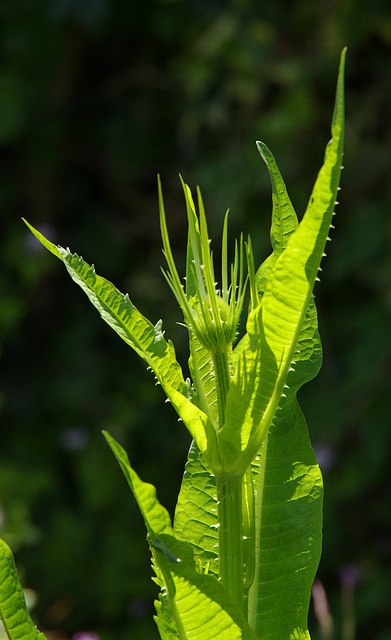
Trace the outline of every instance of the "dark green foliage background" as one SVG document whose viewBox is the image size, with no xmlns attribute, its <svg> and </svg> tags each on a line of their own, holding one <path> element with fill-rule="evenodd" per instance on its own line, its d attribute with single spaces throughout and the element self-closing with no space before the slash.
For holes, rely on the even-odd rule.
<svg viewBox="0 0 391 640">
<path fill-rule="evenodd" d="M 201 184 L 213 238 L 219 235 L 225 210 L 231 207 L 230 234 L 251 233 L 258 263 L 268 254 L 271 199 L 268 173 L 255 149 L 255 139 L 266 141 L 276 157 L 299 215 L 303 213 L 328 140 L 339 55 L 344 45 L 349 46 L 346 85 L 347 117 L 345 168 L 342 178 L 341 205 L 317 295 L 325 362 L 318 378 L 301 392 L 300 399 L 325 476 L 325 540 L 319 576 L 326 588 L 335 622 L 335 639 L 350 640 L 342 630 L 348 614 L 349 584 L 357 581 L 354 594 L 358 640 L 388 640 L 391 626 L 389 601 L 391 538 L 390 426 L 391 366 L 391 226 L 390 203 L 391 139 L 391 11 L 388 0 L 318 2 L 179 0 L 128 2 L 124 0 L 3 0 L 0 6 L 1 52 L 0 92 L 1 214 L 0 326 L 1 336 L 0 533 L 14 550 L 23 583 L 39 595 L 34 617 L 51 640 L 66 640 L 79 630 L 92 629 L 104 640 L 157 638 L 152 618 L 154 593 L 144 529 L 134 501 L 100 432 L 104 428 L 123 443 L 140 477 L 157 484 L 159 498 L 172 512 L 190 439 L 140 361 L 104 324 L 55 259 L 38 248 L 20 220 L 22 215 L 56 242 L 70 246 L 131 297 L 140 310 L 154 322 L 164 317 L 166 336 L 174 339 L 179 357 L 186 368 L 186 338 L 176 306 L 159 270 L 163 263 L 158 227 L 156 173 L 162 174 L 169 225 L 179 264 L 184 256 L 186 224 L 178 172 L 192 185 Z M 312 612 L 312 640 L 321 638 Z"/>
</svg>

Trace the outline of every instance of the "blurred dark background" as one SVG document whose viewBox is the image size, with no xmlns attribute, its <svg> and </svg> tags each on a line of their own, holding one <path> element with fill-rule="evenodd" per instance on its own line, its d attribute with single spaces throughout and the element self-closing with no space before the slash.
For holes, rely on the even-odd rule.
<svg viewBox="0 0 391 640">
<path fill-rule="evenodd" d="M 142 518 L 100 431 L 106 428 L 123 444 L 141 477 L 158 485 L 158 498 L 173 512 L 190 439 L 141 361 L 103 322 L 58 261 L 38 247 L 20 220 L 22 215 L 54 241 L 79 253 L 123 292 L 129 292 L 135 305 L 154 322 L 163 317 L 167 337 L 173 338 L 184 369 L 187 358 L 186 337 L 179 312 L 159 269 L 163 262 L 158 226 L 156 173 L 162 176 L 169 227 L 179 264 L 184 255 L 186 220 L 178 173 L 192 186 L 202 186 L 212 237 L 218 237 L 226 209 L 230 207 L 230 234 L 251 234 L 258 264 L 269 254 L 271 192 L 267 171 L 254 146 L 257 138 L 267 143 L 276 157 L 300 218 L 304 211 L 329 135 L 340 50 L 347 44 L 346 102 L 347 106 L 346 152 L 336 227 L 317 294 L 325 362 L 318 378 L 299 393 L 325 481 L 324 553 L 318 573 L 330 601 L 335 640 L 390 640 L 391 534 L 390 423 L 391 369 L 391 224 L 390 201 L 391 137 L 391 10 L 388 0 L 257 1 L 253 0 L 143 0 L 3 0 L 0 4 L 1 52 L 0 88 L 1 212 L 0 329 L 1 334 L 0 533 L 12 547 L 23 582 L 35 603 L 32 615 L 51 640 L 75 638 L 114 640 L 158 638 L 152 618 L 155 590 Z M 310 615 L 312 640 L 323 639 L 312 610 Z M 84 630 L 98 635 L 74 635 Z"/>
</svg>

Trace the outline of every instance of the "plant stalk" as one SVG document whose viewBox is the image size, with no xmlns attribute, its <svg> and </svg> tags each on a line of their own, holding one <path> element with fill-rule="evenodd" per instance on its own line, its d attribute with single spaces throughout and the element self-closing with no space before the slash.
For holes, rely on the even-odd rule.
<svg viewBox="0 0 391 640">
<path fill-rule="evenodd" d="M 225 421 L 225 411 L 226 399 L 229 387 L 230 378 L 229 373 L 228 348 L 214 351 L 212 353 L 213 364 L 215 375 L 217 394 L 219 429 L 221 429 Z"/>
<path fill-rule="evenodd" d="M 243 565 L 243 539 L 242 516 L 242 476 L 229 474 L 218 474 L 216 478 L 219 527 L 218 531 L 219 559 L 219 576 L 223 585 L 242 611 L 244 610 Z"/>
</svg>

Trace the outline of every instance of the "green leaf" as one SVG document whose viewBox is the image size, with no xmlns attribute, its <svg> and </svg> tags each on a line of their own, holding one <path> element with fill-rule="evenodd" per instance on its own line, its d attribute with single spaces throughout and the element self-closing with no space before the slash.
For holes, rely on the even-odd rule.
<svg viewBox="0 0 391 640">
<path fill-rule="evenodd" d="M 210 352 L 205 348 L 195 335 L 190 332 L 189 339 L 190 354 L 189 361 L 189 368 L 195 388 L 196 394 L 194 400 L 205 413 L 213 425 L 218 425 L 218 410 L 216 380 L 212 360 L 210 356 Z"/>
<path fill-rule="evenodd" d="M 166 594 L 159 593 L 159 599 L 154 601 L 157 615 L 154 618 L 158 628 L 161 640 L 178 640 L 178 634 L 174 626 L 173 614 Z M 156 579 L 156 582 L 160 585 Z"/>
<path fill-rule="evenodd" d="M 290 640 L 295 629 L 298 638 L 308 638 L 307 619 L 311 587 L 319 562 L 321 551 L 322 505 L 323 495 L 321 474 L 311 447 L 304 418 L 293 394 L 283 403 L 282 408 L 263 443 L 260 454 L 252 464 L 256 499 L 255 568 L 255 579 L 249 592 L 248 607 L 248 617 L 250 625 L 263 640 Z"/>
<path fill-rule="evenodd" d="M 184 191 L 188 221 L 188 236 L 186 262 L 186 295 L 188 299 L 196 296 L 199 287 L 203 280 L 201 273 L 197 271 L 202 263 L 202 257 L 201 239 L 198 218 L 196 213 L 195 206 L 191 191 L 188 185 L 181 180 L 182 186 Z M 202 292 L 206 295 L 206 291 Z"/>
<path fill-rule="evenodd" d="M 316 308 L 312 297 L 309 304 L 299 336 L 295 356 L 295 368 L 288 373 L 286 396 L 280 403 L 280 408 L 264 441 L 260 453 L 252 464 L 252 468 L 256 498 L 255 565 L 256 575 L 248 597 L 248 621 L 258 635 L 266 640 L 309 639 L 307 620 L 311 586 L 317 569 L 321 552 L 321 537 L 323 490 L 321 474 L 311 447 L 305 422 L 296 399 L 297 389 L 317 374 L 321 363 L 321 348 L 317 325 Z M 286 249 L 288 239 L 295 228 L 295 215 L 284 185 L 273 158 L 264 145 L 260 145 L 261 154 L 268 165 L 273 187 L 273 222 L 271 235 L 274 252 L 257 273 L 257 282 L 262 296 L 277 257 Z M 341 63 L 343 68 L 344 54 Z"/>
<path fill-rule="evenodd" d="M 289 238 L 296 229 L 298 225 L 297 217 L 290 199 L 284 182 L 273 155 L 265 144 L 261 142 L 257 142 L 257 147 L 260 154 L 268 168 L 272 187 L 272 201 L 273 205 L 272 216 L 271 241 L 274 259 L 276 259 L 285 250 Z M 259 273 L 256 278 L 259 279 Z"/>
<path fill-rule="evenodd" d="M 257 148 L 268 169 L 272 187 L 272 222 L 270 236 L 273 251 L 271 255 L 264 261 L 257 271 L 255 280 L 259 298 L 263 296 L 268 278 L 272 272 L 275 263 L 278 257 L 285 249 L 289 238 L 296 229 L 298 225 L 298 219 L 288 194 L 287 189 L 274 157 L 271 152 L 265 144 L 261 142 L 257 142 Z M 233 351 L 233 361 L 235 364 L 249 341 L 249 335 L 246 333 Z"/>
<path fill-rule="evenodd" d="M 208 416 L 213 425 L 218 423 L 218 413 L 216 383 L 210 353 L 198 339 L 193 331 L 189 328 L 189 345 L 190 349 L 189 368 L 197 395 L 196 400 L 199 406 Z M 189 299 L 196 296 L 197 290 L 197 279 L 196 270 L 201 262 L 201 240 L 198 219 L 190 188 L 182 181 L 185 197 L 188 222 L 188 235 L 186 265 L 186 295 Z M 202 281 L 199 274 L 198 281 Z"/>
<path fill-rule="evenodd" d="M 79 256 L 60 246 L 56 246 L 25 221 L 32 232 L 43 245 L 64 263 L 71 277 L 82 289 L 99 312 L 104 321 L 129 345 L 144 359 L 154 372 L 160 383 L 167 383 L 181 393 L 187 395 L 187 385 L 183 378 L 182 370 L 176 359 L 173 343 L 165 341 L 161 321 L 154 325 L 142 315 L 132 303 L 128 296 L 121 293 L 114 285 L 104 278 L 96 274 L 94 266 L 90 266 Z"/>
<path fill-rule="evenodd" d="M 316 181 L 306 212 L 300 225 L 288 240 L 286 248 L 279 256 L 267 281 L 265 292 L 259 305 L 249 315 L 247 326 L 249 342 L 237 361 L 234 375 L 227 397 L 226 422 L 220 434 L 225 443 L 221 450 L 225 458 L 222 465 L 236 473 L 243 473 L 255 456 L 265 437 L 278 407 L 292 362 L 326 244 L 333 214 L 340 177 L 343 149 L 344 113 L 343 80 L 345 50 L 341 57 L 335 106 L 332 123 L 332 138 L 326 149 L 325 159 Z"/>
<path fill-rule="evenodd" d="M 218 576 L 218 561 L 217 544 L 218 546 L 216 480 L 210 468 L 195 443 L 193 442 L 190 448 L 175 512 L 174 525 L 175 532 L 192 544 L 195 559 L 202 571 Z"/>
<path fill-rule="evenodd" d="M 163 581 L 179 640 L 256 640 L 256 636 L 247 623 L 243 615 L 214 576 L 201 573 L 196 570 L 192 549 L 188 542 L 182 541 L 173 531 L 168 513 L 158 502 L 155 489 L 152 485 L 142 482 L 131 467 L 125 451 L 109 434 L 105 433 L 106 439 L 118 461 L 137 502 L 145 522 L 154 563 L 158 570 L 158 577 Z M 159 628 L 163 628 L 166 638 L 171 638 L 172 621 L 159 621 Z"/>
<path fill-rule="evenodd" d="M 132 303 L 127 295 L 122 294 L 114 285 L 104 278 L 96 274 L 94 266 L 90 266 L 79 256 L 60 246 L 56 246 L 25 221 L 30 230 L 50 252 L 63 261 L 71 277 L 83 290 L 109 326 L 144 359 L 154 372 L 164 391 L 200 448 L 208 457 L 211 464 L 218 465 L 216 435 L 212 424 L 205 414 L 191 402 L 189 385 L 184 381 L 181 368 L 176 359 L 174 347 L 171 341 L 165 342 L 161 321 L 154 325 L 142 315 Z"/>
<path fill-rule="evenodd" d="M 248 620 L 258 635 L 266 640 L 290 640 L 294 637 L 303 640 L 308 640 L 307 619 L 311 587 L 319 562 L 321 552 L 323 488 L 321 474 L 311 446 L 305 421 L 296 399 L 297 389 L 316 375 L 321 363 L 321 348 L 317 326 L 316 308 L 312 300 L 307 312 L 298 343 L 299 351 L 295 354 L 296 366 L 288 375 L 288 389 L 262 446 L 260 453 L 252 464 L 256 503 L 255 547 L 256 567 L 255 579 L 249 593 L 248 606 Z"/>
<path fill-rule="evenodd" d="M 32 621 L 28 612 L 22 588 L 19 581 L 12 553 L 6 543 L 0 539 L 0 617 L 9 640 L 46 640 L 44 634 L 40 633 Z"/>
</svg>

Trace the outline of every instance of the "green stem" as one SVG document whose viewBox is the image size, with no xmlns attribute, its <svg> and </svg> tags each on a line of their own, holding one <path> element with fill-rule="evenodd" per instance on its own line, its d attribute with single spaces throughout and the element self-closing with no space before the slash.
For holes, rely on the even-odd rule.
<svg viewBox="0 0 391 640">
<path fill-rule="evenodd" d="M 246 619 L 248 612 L 248 595 L 254 579 L 255 571 L 255 501 L 253 481 L 253 474 L 251 465 L 244 474 L 242 485 L 242 511 L 243 533 L 243 564 L 244 606 Z"/>
<path fill-rule="evenodd" d="M 218 533 L 219 557 L 219 576 L 224 587 L 238 605 L 243 612 L 244 606 L 243 569 L 243 539 L 242 516 L 242 476 L 229 474 L 218 474 L 216 478 L 219 528 Z"/>
<path fill-rule="evenodd" d="M 219 564 L 219 574 L 222 584 L 242 611 L 244 610 L 243 559 L 243 527 L 242 498 L 242 474 L 235 474 L 230 473 L 216 475 L 217 498 L 219 527 L 218 532 Z M 223 427 L 225 420 L 225 408 L 230 379 L 229 370 L 229 348 L 212 352 L 216 384 L 218 408 L 219 427 Z"/>
<path fill-rule="evenodd" d="M 215 375 L 217 394 L 219 428 L 221 429 L 225 421 L 225 408 L 230 379 L 229 372 L 228 347 L 227 349 L 212 352 L 213 364 Z"/>
</svg>

